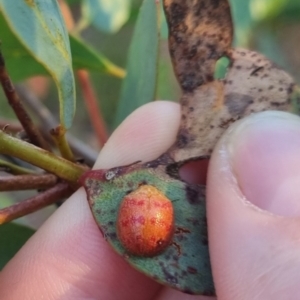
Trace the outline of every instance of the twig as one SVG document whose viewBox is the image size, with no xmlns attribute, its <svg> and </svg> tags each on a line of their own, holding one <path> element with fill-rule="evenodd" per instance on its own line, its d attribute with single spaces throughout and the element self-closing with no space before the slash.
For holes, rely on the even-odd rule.
<svg viewBox="0 0 300 300">
<path fill-rule="evenodd" d="M 67 135 L 67 139 L 71 148 L 73 152 L 77 157 L 82 158 L 84 163 L 88 166 L 91 167 L 95 164 L 98 154 L 98 152 L 97 152 L 90 147 L 89 147 L 83 142 L 76 138 L 73 138 L 69 135 Z"/>
<path fill-rule="evenodd" d="M 8 154 L 12 156 L 16 157 L 30 163 L 38 167 L 56 175 L 61 178 L 73 183 L 76 183 L 79 178 L 87 169 L 81 165 L 76 164 L 55 155 L 47 151 L 26 142 L 15 138 L 7 134 L 0 130 L 0 153 L 4 154 Z"/>
<path fill-rule="evenodd" d="M 80 70 L 78 71 L 77 72 L 77 76 L 80 84 L 87 108 L 88 112 L 90 116 L 93 127 L 99 142 L 100 142 L 101 146 L 103 146 L 106 142 L 108 138 L 108 136 L 106 126 L 97 102 L 97 98 L 94 91 L 92 84 L 91 84 L 88 72 L 84 70 Z"/>
<path fill-rule="evenodd" d="M 14 164 L 4 160 L 0 159 L 0 169 L 3 169 L 3 171 L 14 175 L 31 175 L 35 173 L 34 171 Z"/>
<path fill-rule="evenodd" d="M 70 161 L 75 161 L 74 156 L 66 139 L 66 130 L 60 125 L 51 130 L 50 133 L 52 136 L 63 158 L 64 158 Z"/>
<path fill-rule="evenodd" d="M 6 223 L 36 211 L 52 204 L 58 201 L 71 195 L 75 191 L 66 183 L 60 183 L 50 189 L 31 198 L 15 204 L 9 207 L 0 210 L 0 224 Z"/>
<path fill-rule="evenodd" d="M 13 109 L 15 113 L 27 134 L 30 139 L 32 143 L 44 149 L 50 151 L 49 145 L 43 138 L 39 131 L 35 126 L 29 115 L 27 113 L 20 100 L 12 83 L 5 67 L 5 62 L 0 48 L 0 81 L 5 94 L 8 101 L 10 105 Z"/>
<path fill-rule="evenodd" d="M 1 176 L 0 179 L 0 191 L 9 191 L 30 190 L 38 190 L 47 189 L 52 187 L 56 185 L 58 180 L 56 176 L 51 174 L 42 174 L 40 175 L 27 175 L 5 176 Z"/>
<path fill-rule="evenodd" d="M 30 109 L 37 118 L 39 123 L 41 124 L 41 130 L 47 139 L 52 140 L 52 138 L 49 132 L 51 129 L 56 127 L 58 123 L 55 119 L 51 113 L 27 87 L 23 85 L 17 85 L 16 88 L 17 91 L 21 96 L 24 102 Z M 70 134 L 67 134 L 67 139 L 71 148 L 74 153 L 80 157 L 82 157 L 87 165 L 92 166 L 95 162 L 97 158 L 97 152 L 93 150 L 81 141 Z"/>
<path fill-rule="evenodd" d="M 15 157 L 9 155 L 3 154 L 0 151 L 0 157 L 1 159 L 9 162 L 17 166 L 28 169 L 32 170 L 36 172 L 40 171 L 39 168 L 32 165 L 22 160 Z"/>
</svg>

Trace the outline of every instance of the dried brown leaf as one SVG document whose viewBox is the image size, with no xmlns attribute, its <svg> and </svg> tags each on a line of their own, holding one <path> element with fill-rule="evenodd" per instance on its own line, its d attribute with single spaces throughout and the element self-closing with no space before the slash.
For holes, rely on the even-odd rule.
<svg viewBox="0 0 300 300">
<path fill-rule="evenodd" d="M 231 62 L 227 73 L 224 80 L 216 80 L 205 84 L 199 87 L 192 92 L 184 92 L 181 99 L 182 113 L 182 119 L 176 142 L 168 152 L 169 156 L 173 161 L 178 162 L 210 155 L 217 141 L 225 130 L 232 123 L 252 113 L 268 110 L 279 110 L 293 112 L 295 111 L 295 101 L 299 102 L 299 95 L 296 89 L 296 85 L 292 77 L 262 55 L 252 51 L 244 49 L 232 49 L 226 53 Z"/>
<path fill-rule="evenodd" d="M 187 92 L 191 92 L 198 87 L 203 84 L 214 80 L 213 76 L 216 62 L 229 48 L 232 42 L 233 30 L 230 9 L 228 2 L 223 0 L 215 0 L 211 1 L 203 0 L 164 0 L 164 6 L 169 28 L 169 47 L 175 71 L 183 91 Z"/>
</svg>

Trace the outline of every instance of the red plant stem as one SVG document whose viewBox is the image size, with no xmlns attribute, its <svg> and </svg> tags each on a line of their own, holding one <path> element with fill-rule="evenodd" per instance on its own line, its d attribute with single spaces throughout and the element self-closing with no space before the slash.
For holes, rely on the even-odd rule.
<svg viewBox="0 0 300 300">
<path fill-rule="evenodd" d="M 0 224 L 6 223 L 16 219 L 34 212 L 45 207 L 57 202 L 62 199 L 67 197 L 71 195 L 74 191 L 67 183 L 60 183 L 48 190 L 33 197 L 23 201 L 15 204 L 11 206 L 0 210 Z"/>
<path fill-rule="evenodd" d="M 97 98 L 94 91 L 92 84 L 91 84 L 89 75 L 87 71 L 83 70 L 78 70 L 77 73 L 78 78 L 82 91 L 84 97 L 88 112 L 90 116 L 92 125 L 94 129 L 98 139 L 101 145 L 105 144 L 108 138 L 108 136 L 106 126 L 100 110 L 97 102 Z"/>
<path fill-rule="evenodd" d="M 13 191 L 24 190 L 43 189 L 47 189 L 52 187 L 56 185 L 57 183 L 57 178 L 55 175 L 49 174 L 43 174 L 39 175 L 27 175 L 5 176 L 1 176 L 0 179 L 0 191 Z"/>
<path fill-rule="evenodd" d="M 49 145 L 44 139 L 26 111 L 20 100 L 12 83 L 5 67 L 5 63 L 3 55 L 0 50 L 0 80 L 3 90 L 10 105 L 13 109 L 15 113 L 27 134 L 33 144 L 42 148 L 46 150 L 50 151 Z"/>
</svg>

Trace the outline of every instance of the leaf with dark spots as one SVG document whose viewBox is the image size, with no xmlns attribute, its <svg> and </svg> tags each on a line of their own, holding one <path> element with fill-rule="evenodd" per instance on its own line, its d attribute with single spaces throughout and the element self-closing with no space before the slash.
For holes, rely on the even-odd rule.
<svg viewBox="0 0 300 300">
<path fill-rule="evenodd" d="M 183 93 L 181 104 L 182 108 L 182 114 L 189 117 L 182 118 L 176 142 L 167 152 L 171 160 L 178 162 L 185 161 L 197 157 L 202 157 L 210 155 L 216 143 L 226 129 L 234 122 L 252 113 L 268 110 L 279 110 L 293 112 L 299 111 L 299 91 L 292 77 L 261 54 L 245 49 L 232 49 L 226 53 L 231 62 L 224 80 L 216 80 L 199 87 L 191 93 Z"/>
<path fill-rule="evenodd" d="M 231 50 L 229 54 L 232 64 L 225 79 L 224 97 L 227 98 L 225 105 L 232 117 L 238 116 L 242 117 L 253 112 L 256 112 L 268 109 L 278 109 L 287 111 L 291 111 L 292 107 L 290 99 L 295 84 L 292 77 L 262 55 L 252 51 L 241 49 L 236 50 Z M 272 106 L 272 102 L 280 103 L 279 108 Z M 243 101 L 242 105 L 236 104 Z"/>
<path fill-rule="evenodd" d="M 165 166 L 161 166 L 155 169 L 149 168 L 145 165 L 135 165 L 126 168 L 126 172 L 121 175 L 116 175 L 112 180 L 103 180 L 103 174 L 110 170 L 99 170 L 87 172 L 81 180 L 86 190 L 91 208 L 93 214 L 104 236 L 117 252 L 121 255 L 134 267 L 151 277 L 164 284 L 179 290 L 184 290 L 187 286 L 192 294 L 204 294 L 208 292 L 213 293 L 214 289 L 209 261 L 208 244 L 200 242 L 207 239 L 207 235 L 205 223 L 205 210 L 204 195 L 205 191 L 202 186 L 189 186 L 185 183 L 166 174 Z M 115 225 L 118 214 L 115 209 L 119 208 L 123 199 L 127 194 L 129 184 L 133 190 L 138 189 L 142 182 L 147 182 L 147 184 L 155 187 L 172 201 L 175 219 L 174 224 L 175 228 L 172 239 L 163 252 L 153 257 L 143 257 L 135 256 L 128 252 L 117 237 L 117 229 Z M 198 199 L 188 201 L 186 197 L 187 191 Z M 98 185 L 99 181 L 102 182 L 101 187 L 101 196 L 95 189 Z M 195 272 L 183 272 L 188 270 L 189 266 L 193 266 Z M 121 181 L 123 183 L 121 188 L 116 188 Z M 198 220 L 198 222 L 191 222 L 191 220 Z"/>
<path fill-rule="evenodd" d="M 193 160 L 207 159 L 224 131 L 234 122 L 252 113 L 270 109 L 298 112 L 300 108 L 300 90 L 289 75 L 263 56 L 253 51 L 231 49 L 232 29 L 230 9 L 227 0 L 164 0 L 164 7 L 170 32 L 169 45 L 174 68 L 183 92 L 180 102 L 182 113 L 181 122 L 175 143 L 169 150 L 153 161 L 145 163 L 134 163 L 130 165 L 106 170 L 89 171 L 80 179 L 85 188 L 92 213 L 104 236 L 114 249 L 118 253 L 134 267 L 158 282 L 190 294 L 214 295 L 215 293 L 209 258 L 205 198 L 205 186 L 187 183 L 180 178 L 179 170 L 182 165 Z M 222 57 L 227 57 L 230 63 L 222 80 L 214 79 L 216 63 Z M 153 233 L 154 224 L 159 224 L 159 230 L 166 230 L 158 240 Z M 155 217 L 165 214 L 163 202 L 169 208 L 167 221 Z M 162 208 L 154 217 L 149 207 L 153 206 Z M 137 253 L 133 251 L 128 236 L 134 245 L 142 246 Z M 126 219 L 122 212 L 126 206 Z M 149 192 L 139 193 L 141 189 Z M 125 238 L 121 233 L 126 230 Z"/>
<path fill-rule="evenodd" d="M 224 83 L 219 81 L 213 81 L 202 86 L 196 89 L 193 93 L 183 94 L 182 98 L 185 105 L 181 104 L 182 114 L 188 115 L 188 118 L 182 119 L 177 138 L 175 144 L 171 147 L 167 153 L 174 162 L 178 162 L 187 160 L 198 157 L 205 156 L 210 153 L 214 145 L 224 130 L 217 127 L 211 130 L 210 125 L 215 126 L 216 120 L 220 120 L 216 115 L 223 113 L 222 107 L 221 106 L 223 101 Z M 182 141 L 186 141 L 184 147 L 182 147 Z M 190 106 L 194 108 L 192 112 Z"/>
<path fill-rule="evenodd" d="M 187 0 L 164 0 L 164 6 L 169 29 L 169 41 L 170 51 L 176 75 L 183 90 L 187 92 L 192 92 L 198 87 L 213 80 L 213 76 L 216 62 L 231 47 L 233 33 L 230 9 L 229 5 L 227 1 Z"/>
</svg>

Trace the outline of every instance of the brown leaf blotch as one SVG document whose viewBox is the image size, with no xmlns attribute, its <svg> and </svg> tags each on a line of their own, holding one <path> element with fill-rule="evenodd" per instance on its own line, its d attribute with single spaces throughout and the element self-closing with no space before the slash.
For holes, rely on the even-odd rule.
<svg viewBox="0 0 300 300">
<path fill-rule="evenodd" d="M 169 38 L 170 52 L 177 77 L 184 92 L 191 92 L 198 87 L 207 82 L 213 81 L 213 77 L 216 61 L 228 50 L 231 45 L 233 32 L 232 31 L 232 24 L 229 3 L 226 1 L 188 0 L 184 1 L 180 0 L 165 0 L 164 5 L 169 28 Z"/>
</svg>

